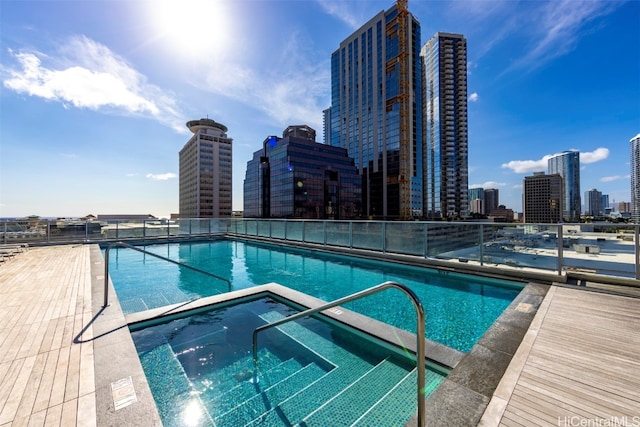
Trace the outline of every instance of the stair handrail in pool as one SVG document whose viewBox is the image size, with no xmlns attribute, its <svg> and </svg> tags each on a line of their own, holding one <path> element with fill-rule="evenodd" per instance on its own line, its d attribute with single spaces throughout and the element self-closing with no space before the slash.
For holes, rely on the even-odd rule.
<svg viewBox="0 0 640 427">
<path fill-rule="evenodd" d="M 259 332 L 269 328 L 275 327 L 285 323 L 305 317 L 345 303 L 371 295 L 389 288 L 395 288 L 400 290 L 406 294 L 411 300 L 416 310 L 417 317 L 416 334 L 416 365 L 418 373 L 417 384 L 418 421 L 417 425 L 421 427 L 425 427 L 425 402 L 423 396 L 423 392 L 425 388 L 425 324 L 424 309 L 420 300 L 413 290 L 405 285 L 396 282 L 388 281 L 325 304 L 318 307 L 306 310 L 265 325 L 256 328 L 253 332 L 253 358 L 255 368 L 257 372 L 257 337 Z"/>
<path fill-rule="evenodd" d="M 109 261 L 109 253 L 112 248 L 117 246 L 134 250 L 169 262 L 192 270 L 209 276 L 227 283 L 228 287 L 228 291 L 231 291 L 231 282 L 227 279 L 206 271 L 171 259 L 134 246 L 121 241 L 119 241 L 110 245 L 105 251 L 104 297 L 104 302 L 103 307 L 108 307 L 108 301 Z"/>
</svg>

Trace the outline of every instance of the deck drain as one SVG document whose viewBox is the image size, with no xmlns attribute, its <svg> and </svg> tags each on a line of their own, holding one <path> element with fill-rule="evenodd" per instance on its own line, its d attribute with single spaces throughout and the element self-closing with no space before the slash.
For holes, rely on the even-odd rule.
<svg viewBox="0 0 640 427">
<path fill-rule="evenodd" d="M 136 402 L 137 402 L 137 398 L 133 384 L 131 376 L 121 379 L 115 382 L 111 382 L 112 394 L 116 411 Z"/>
<path fill-rule="evenodd" d="M 527 313 L 531 312 L 533 308 L 532 304 L 526 303 L 520 303 L 516 306 L 515 310 L 525 313 Z"/>
</svg>

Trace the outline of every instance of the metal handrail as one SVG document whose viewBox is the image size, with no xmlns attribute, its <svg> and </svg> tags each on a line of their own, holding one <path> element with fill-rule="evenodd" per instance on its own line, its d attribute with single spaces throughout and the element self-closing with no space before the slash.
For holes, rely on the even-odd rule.
<svg viewBox="0 0 640 427">
<path fill-rule="evenodd" d="M 104 303 L 103 307 L 108 307 L 108 294 L 109 266 L 109 253 L 112 248 L 116 246 L 122 247 L 134 250 L 172 263 L 212 277 L 227 283 L 228 287 L 228 291 L 231 291 L 231 283 L 229 280 L 206 271 L 171 259 L 134 246 L 121 241 L 119 241 L 110 245 L 105 251 L 104 297 Z"/>
<path fill-rule="evenodd" d="M 325 304 L 317 308 L 309 309 L 268 324 L 256 328 L 253 332 L 253 356 L 254 364 L 257 371 L 257 337 L 259 332 L 269 328 L 278 326 L 284 323 L 302 318 L 327 309 L 376 293 L 391 287 L 399 289 L 403 292 L 411 299 L 417 314 L 416 336 L 417 356 L 416 364 L 418 373 L 417 384 L 418 426 L 425 427 L 425 404 L 423 396 L 423 392 L 425 387 L 425 329 L 424 310 L 421 302 L 416 294 L 407 286 L 396 282 L 388 281 L 375 286 Z"/>
</svg>

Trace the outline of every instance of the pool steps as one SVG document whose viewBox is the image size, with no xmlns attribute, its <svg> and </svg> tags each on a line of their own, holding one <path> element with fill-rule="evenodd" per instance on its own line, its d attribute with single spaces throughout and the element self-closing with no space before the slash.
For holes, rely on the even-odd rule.
<svg viewBox="0 0 640 427">
<path fill-rule="evenodd" d="M 296 380 L 288 383 L 279 383 L 263 388 L 265 384 L 251 384 L 258 394 L 239 405 L 234 410 L 213 418 L 217 425 L 248 425 L 269 423 L 284 424 L 322 425 L 325 419 L 339 420 L 339 425 L 348 425 L 360 423 L 369 423 L 373 420 L 381 419 L 388 423 L 393 418 L 392 424 L 405 424 L 415 413 L 415 405 L 407 404 L 415 399 L 416 369 L 410 372 L 387 359 L 374 364 L 353 357 L 351 353 L 296 323 L 287 323 L 276 328 L 337 367 L 315 379 L 294 375 L 287 377 Z M 270 322 L 283 318 L 282 314 L 275 312 L 268 312 L 259 316 L 264 320 Z M 439 375 L 430 375 L 430 384 L 438 384 L 443 380 Z M 372 393 L 381 383 L 388 384 L 378 393 Z M 323 371 L 316 366 L 319 375 Z M 301 369 L 306 369 L 315 362 Z M 296 393 L 288 394 L 297 389 Z"/>
</svg>

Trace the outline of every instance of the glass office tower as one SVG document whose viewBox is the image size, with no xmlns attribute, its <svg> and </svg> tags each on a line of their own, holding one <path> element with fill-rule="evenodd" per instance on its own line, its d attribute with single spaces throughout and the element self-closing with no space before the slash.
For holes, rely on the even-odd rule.
<svg viewBox="0 0 640 427">
<path fill-rule="evenodd" d="M 454 219 L 467 217 L 469 213 L 468 189 L 467 68 L 467 47 L 466 40 L 463 35 L 438 32 L 423 47 L 421 53 L 423 61 L 424 118 L 423 155 L 424 216 L 428 219 L 449 218 Z"/>
<path fill-rule="evenodd" d="M 347 154 L 345 149 L 315 142 L 316 131 L 305 125 L 288 127 L 283 133 L 283 137 L 269 136 L 263 141 L 263 149 L 255 152 L 252 159 L 247 164 L 244 186 L 244 217 L 275 218 L 343 219 L 353 219 L 361 217 L 361 208 L 360 177 L 352 159 Z"/>
<path fill-rule="evenodd" d="M 408 219 L 422 216 L 422 102 L 420 50 L 420 24 L 406 9 L 406 0 L 401 0 L 387 11 L 382 11 L 342 42 L 331 58 L 331 103 L 330 112 L 324 114 L 330 121 L 327 143 L 334 146 L 345 148 L 354 160 L 362 181 L 362 216 L 366 218 L 393 219 Z"/>
<path fill-rule="evenodd" d="M 579 151 L 567 151 L 555 155 L 548 159 L 548 174 L 559 174 L 563 179 L 564 192 L 563 209 L 563 220 L 566 222 L 579 222 L 581 215 L 580 171 Z"/>
</svg>

